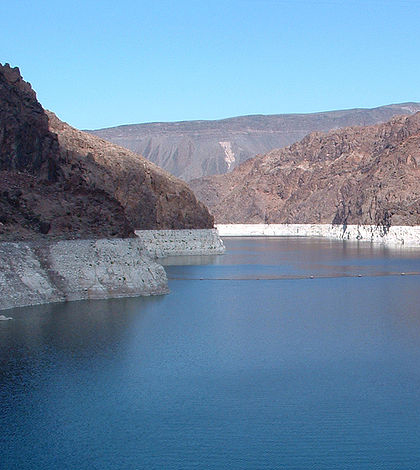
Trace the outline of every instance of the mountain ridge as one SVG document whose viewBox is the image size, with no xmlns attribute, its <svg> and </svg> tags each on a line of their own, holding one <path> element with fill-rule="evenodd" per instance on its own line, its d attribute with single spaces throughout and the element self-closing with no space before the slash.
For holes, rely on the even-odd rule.
<svg viewBox="0 0 420 470">
<path fill-rule="evenodd" d="M 356 125 L 368 125 L 387 121 L 394 116 L 401 114 L 409 114 L 420 110 L 420 103 L 406 102 L 370 108 L 358 108 L 310 113 L 300 113 L 265 115 L 261 114 L 232 117 L 219 120 L 203 120 L 130 124 L 96 130 L 87 131 L 143 155 L 151 161 L 175 175 L 187 181 L 203 176 L 228 173 L 242 162 L 259 154 L 266 153 L 272 149 L 286 146 L 298 141 L 311 132 L 316 131 L 324 131 Z"/>
<path fill-rule="evenodd" d="M 259 113 L 227 117 L 218 119 L 197 119 L 187 120 L 189 119 L 170 121 L 150 121 L 139 123 L 131 123 L 99 128 L 97 129 L 82 129 L 83 132 L 97 132 L 110 129 L 116 129 L 130 127 L 137 127 L 159 125 L 176 125 L 194 123 L 222 123 L 230 121 L 235 121 L 246 120 L 249 118 L 262 118 L 285 117 L 313 116 L 322 115 L 335 114 L 339 115 L 349 112 L 380 110 L 386 108 L 399 110 L 407 107 L 407 112 L 416 112 L 417 108 L 420 108 L 420 102 L 409 101 L 409 102 L 394 103 L 372 107 L 363 107 L 336 109 L 323 111 L 307 112 L 269 114 Z"/>
<path fill-rule="evenodd" d="M 197 197 L 207 205 L 215 217 L 216 223 L 306 223 L 378 225 L 385 227 L 392 225 L 420 225 L 420 112 L 410 116 L 398 116 L 385 123 L 368 126 L 355 126 L 323 133 L 319 132 L 311 133 L 299 142 L 281 149 L 277 149 L 246 161 L 228 174 L 205 177 L 191 181 L 190 185 L 196 193 Z"/>
</svg>

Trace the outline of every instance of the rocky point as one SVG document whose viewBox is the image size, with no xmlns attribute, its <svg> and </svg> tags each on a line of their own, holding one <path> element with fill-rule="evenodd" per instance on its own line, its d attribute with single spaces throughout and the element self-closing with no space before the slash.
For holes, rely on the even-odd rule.
<svg viewBox="0 0 420 470">
<path fill-rule="evenodd" d="M 19 69 L 0 65 L 0 240 L 23 240 L 44 239 L 133 237 L 135 229 L 209 228 L 213 226 L 213 220 L 205 206 L 197 200 L 186 184 L 157 167 L 140 156 L 96 137 L 77 130 L 62 122 L 52 113 L 44 111 L 30 85 L 22 79 Z"/>
</svg>

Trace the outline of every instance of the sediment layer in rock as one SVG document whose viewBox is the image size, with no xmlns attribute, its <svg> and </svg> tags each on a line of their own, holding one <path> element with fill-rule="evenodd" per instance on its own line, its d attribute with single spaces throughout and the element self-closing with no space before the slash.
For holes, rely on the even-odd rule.
<svg viewBox="0 0 420 470">
<path fill-rule="evenodd" d="M 162 266 L 153 261 L 138 238 L 131 239 L 97 240 L 67 240 L 50 243 L 18 242 L 14 243 L 0 243 L 0 309 L 74 300 L 95 299 L 163 294 L 168 292 L 166 273 Z"/>
<path fill-rule="evenodd" d="M 67 240 L 51 242 L 30 242 L 0 243 L 0 310 L 10 308 L 54 302 L 77 300 L 165 294 L 168 290 L 166 274 L 163 268 L 153 259 L 167 256 L 186 255 L 207 255 L 222 254 L 225 249 L 216 229 L 186 230 L 154 230 L 138 231 L 137 237 L 128 239 L 96 240 Z"/>
<path fill-rule="evenodd" d="M 225 250 L 224 244 L 220 238 L 216 229 L 203 229 L 199 230 L 152 230 L 136 231 L 136 234 L 140 239 L 148 252 L 151 256 L 159 258 L 167 256 L 190 255 L 208 255 L 223 254 Z"/>
<path fill-rule="evenodd" d="M 319 237 L 332 239 L 360 241 L 378 243 L 389 245 L 396 245 L 408 247 L 420 247 L 420 226 L 392 226 L 388 228 L 380 226 L 364 225 L 341 225 L 319 224 L 218 224 L 217 228 L 219 235 L 223 237 L 246 237 L 251 236 L 262 237 L 310 237 L 315 238 Z"/>
</svg>

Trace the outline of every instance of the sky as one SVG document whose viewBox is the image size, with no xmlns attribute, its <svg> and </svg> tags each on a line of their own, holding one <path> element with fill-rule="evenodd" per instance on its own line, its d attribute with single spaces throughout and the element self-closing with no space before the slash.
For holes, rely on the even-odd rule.
<svg viewBox="0 0 420 470">
<path fill-rule="evenodd" d="M 24 78 L 32 84 L 42 105 L 73 126 L 83 129 L 94 129 L 132 123 L 202 119 L 217 119 L 240 115 L 257 114 L 301 113 L 360 107 L 372 107 L 393 103 L 420 100 L 420 0 L 180 0 L 120 1 L 0 0 L 0 62 L 19 67 Z"/>
</svg>

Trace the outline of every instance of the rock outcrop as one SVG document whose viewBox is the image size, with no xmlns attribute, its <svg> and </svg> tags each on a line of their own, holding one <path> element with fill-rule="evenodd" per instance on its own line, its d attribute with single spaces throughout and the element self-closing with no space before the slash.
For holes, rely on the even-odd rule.
<svg viewBox="0 0 420 470">
<path fill-rule="evenodd" d="M 168 292 L 167 277 L 163 267 L 152 260 L 139 238 L 132 239 L 94 240 L 64 240 L 50 243 L 26 242 L 0 243 L 0 310 L 38 304 L 76 300 L 109 298 L 164 294 Z"/>
<path fill-rule="evenodd" d="M 144 230 L 136 231 L 136 234 L 140 239 L 143 245 L 151 256 L 155 258 L 160 258 L 169 256 L 210 255 L 216 255 L 225 253 L 225 247 L 216 229 L 205 229 L 199 230 L 195 229 L 193 230 Z"/>
<path fill-rule="evenodd" d="M 274 150 L 263 156 L 259 156 L 244 163 L 229 174 L 198 179 L 190 183 L 199 198 L 209 207 L 218 223 L 276 223 L 307 224 L 374 225 L 386 228 L 392 225 L 420 225 L 420 112 L 411 116 L 397 117 L 386 123 L 365 127 L 353 127 L 324 133 L 312 133 L 300 142 L 283 149 Z"/>
<path fill-rule="evenodd" d="M 187 181 L 203 176 L 228 173 L 246 160 L 260 154 L 295 143 L 311 132 L 318 131 L 326 131 L 351 126 L 365 126 L 387 121 L 397 115 L 411 114 L 420 110 L 420 103 L 402 103 L 370 109 L 355 109 L 305 114 L 261 115 L 245 116 L 213 121 L 189 121 L 169 123 L 151 123 L 121 126 L 91 131 L 91 133 L 141 154 L 151 161 L 175 175 Z"/>
<path fill-rule="evenodd" d="M 57 134 L 60 146 L 66 158 L 72 161 L 72 165 L 80 168 L 84 179 L 92 186 L 101 188 L 114 197 L 124 208 L 125 214 L 136 229 L 173 229 L 212 228 L 213 220 L 205 206 L 198 202 L 190 188 L 182 181 L 156 166 L 142 157 L 100 138 L 78 130 L 61 121 L 52 112 L 48 112 L 50 130 Z"/>
<path fill-rule="evenodd" d="M 59 147 L 57 136 L 50 132 L 48 125 L 48 119 L 42 107 L 36 99 L 36 95 L 29 84 L 22 79 L 18 68 L 12 68 L 6 64 L 0 67 L 0 158 L 0 170 L 13 170 L 39 176 L 45 181 L 54 182 L 58 180 L 59 174 L 57 157 L 59 153 Z"/>
<path fill-rule="evenodd" d="M 0 240 L 23 240 L 45 238 L 102 238 L 134 236 L 134 229 L 212 228 L 213 220 L 204 205 L 198 202 L 186 184 L 157 167 L 138 155 L 93 136 L 77 130 L 60 121 L 54 114 L 45 112 L 30 85 L 22 79 L 18 68 L 12 68 L 7 64 L 0 67 Z"/>
</svg>

